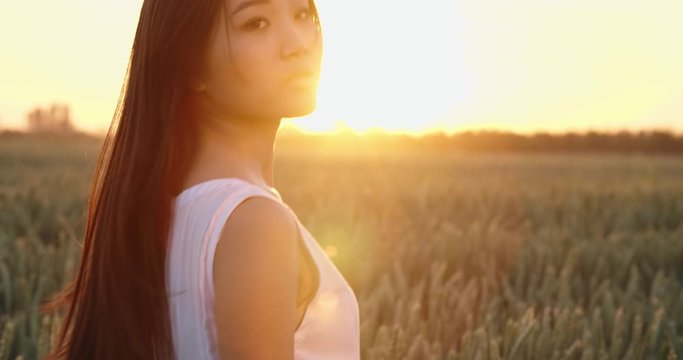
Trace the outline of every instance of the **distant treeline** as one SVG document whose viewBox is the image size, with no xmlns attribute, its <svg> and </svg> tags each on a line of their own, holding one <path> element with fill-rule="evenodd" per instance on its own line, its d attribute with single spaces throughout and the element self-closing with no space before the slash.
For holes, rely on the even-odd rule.
<svg viewBox="0 0 683 360">
<path fill-rule="evenodd" d="M 348 133 L 340 135 L 305 135 L 291 130 L 278 136 L 278 146 L 289 147 L 299 146 L 344 149 L 351 151 L 358 149 L 380 150 L 386 149 L 426 150 L 481 152 L 605 152 L 683 154 L 683 134 L 677 134 L 667 131 L 650 131 L 606 133 L 590 131 L 583 133 L 570 132 L 560 134 L 538 133 L 526 135 L 502 131 L 469 131 L 452 134 L 434 133 L 421 136 L 401 135 L 378 133 L 359 135 Z"/>
<path fill-rule="evenodd" d="M 599 152 L 635 153 L 658 154 L 683 154 L 683 135 L 667 131 L 649 131 L 606 133 L 590 131 L 583 133 L 570 132 L 561 134 L 537 133 L 527 135 L 502 131 L 469 131 L 452 134 L 434 133 L 418 136 L 377 132 L 361 135 L 351 132 L 331 134 L 306 134 L 290 129 L 282 129 L 277 135 L 276 148 L 310 151 L 325 150 L 351 153 L 361 151 L 377 152 L 399 150 L 411 150 L 483 152 Z M 24 138 L 36 141 L 46 141 L 52 137 L 62 137 L 98 139 L 98 137 L 76 132 L 69 135 L 49 134 L 35 134 L 6 130 L 0 131 L 0 138 Z"/>
</svg>

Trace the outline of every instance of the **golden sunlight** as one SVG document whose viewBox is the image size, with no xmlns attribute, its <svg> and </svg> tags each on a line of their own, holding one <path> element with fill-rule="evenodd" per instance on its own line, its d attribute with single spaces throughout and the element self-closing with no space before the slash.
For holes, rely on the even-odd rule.
<svg viewBox="0 0 683 360">
<path fill-rule="evenodd" d="M 294 120 L 295 125 L 311 132 L 332 131 L 348 128 L 361 132 L 377 129 L 419 132 L 435 126 L 434 122 L 439 116 L 443 116 L 461 100 L 469 87 L 468 73 L 458 54 L 457 34 L 464 22 L 457 10 L 455 1 L 429 1 L 429 4 L 385 0 L 367 1 L 347 1 L 317 0 L 324 36 L 324 49 L 323 67 L 320 81 L 318 109 L 309 116 Z"/>
<path fill-rule="evenodd" d="M 426 0 L 418 3 L 383 0 L 369 1 L 352 0 L 346 1 L 318 0 L 326 45 L 317 111 L 309 116 L 293 120 L 292 125 L 311 132 L 344 131 L 351 129 L 361 133 L 374 129 L 416 133 L 438 130 L 446 131 L 493 128 L 524 132 L 540 131 L 601 130 L 660 128 L 683 131 L 683 29 L 677 15 L 683 13 L 683 2 L 670 0 L 616 2 L 607 0 L 577 1 L 560 0 L 549 3 L 527 0 L 513 2 L 494 0 L 477 2 Z"/>
<path fill-rule="evenodd" d="M 683 11 L 683 2 L 676 0 L 635 0 L 621 3 L 611 0 L 503 1 L 423 0 L 417 3 L 383 0 L 316 0 L 323 28 L 324 50 L 317 109 L 306 117 L 284 120 L 282 127 L 294 127 L 305 132 L 353 131 L 363 133 L 376 130 L 418 134 L 436 130 L 452 131 L 492 128 L 522 132 L 542 131 L 639 129 L 656 128 L 683 131 L 683 30 L 679 18 Z M 31 108 L 57 102 L 69 104 L 75 125 L 86 131 L 104 131 L 111 121 L 121 88 L 142 1 L 93 2 L 84 0 L 42 1 L 30 2 L 5 2 L 0 5 L 0 43 L 3 47 L 0 68 L 0 128 L 20 128 Z"/>
</svg>

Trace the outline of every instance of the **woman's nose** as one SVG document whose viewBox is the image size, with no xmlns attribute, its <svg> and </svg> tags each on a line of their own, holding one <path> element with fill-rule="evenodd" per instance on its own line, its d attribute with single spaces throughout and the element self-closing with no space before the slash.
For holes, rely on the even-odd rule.
<svg viewBox="0 0 683 360">
<path fill-rule="evenodd" d="M 281 36 L 282 42 L 282 56 L 285 58 L 304 55 L 308 53 L 314 44 L 316 34 L 314 33 L 315 29 L 309 25 L 303 25 L 295 20 L 286 23 L 282 28 Z"/>
</svg>

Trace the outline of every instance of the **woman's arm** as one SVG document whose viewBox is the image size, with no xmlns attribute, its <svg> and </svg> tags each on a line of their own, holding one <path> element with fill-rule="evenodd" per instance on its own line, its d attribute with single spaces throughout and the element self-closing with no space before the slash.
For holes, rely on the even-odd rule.
<svg viewBox="0 0 683 360">
<path fill-rule="evenodd" d="M 296 327 L 296 305 L 298 277 L 297 225 L 289 210 L 271 199 L 260 197 L 251 197 L 246 199 L 235 208 L 226 221 L 222 234 L 216 247 L 213 266 L 217 336 L 219 351 L 222 359 L 239 360 L 292 360 L 294 356 L 294 334 Z"/>
</svg>

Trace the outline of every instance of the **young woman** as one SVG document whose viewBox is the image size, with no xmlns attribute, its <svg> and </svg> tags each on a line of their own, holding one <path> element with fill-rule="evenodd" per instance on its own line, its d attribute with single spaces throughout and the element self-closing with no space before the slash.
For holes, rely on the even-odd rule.
<svg viewBox="0 0 683 360">
<path fill-rule="evenodd" d="M 83 253 L 76 278 L 57 296 L 44 306 L 45 312 L 69 305 L 51 358 L 86 359 L 360 359 L 358 306 L 353 290 L 274 187 L 272 170 L 273 146 L 281 118 L 308 115 L 316 106 L 316 91 L 322 53 L 322 35 L 315 4 L 309 0 L 144 0 L 121 99 L 98 161 L 91 190 Z"/>
</svg>

